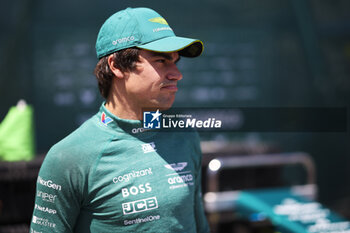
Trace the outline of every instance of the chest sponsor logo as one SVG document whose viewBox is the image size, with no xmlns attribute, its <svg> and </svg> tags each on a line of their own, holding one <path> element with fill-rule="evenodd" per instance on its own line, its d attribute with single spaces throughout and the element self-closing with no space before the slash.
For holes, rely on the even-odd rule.
<svg viewBox="0 0 350 233">
<path fill-rule="evenodd" d="M 150 197 L 152 198 L 148 198 L 135 201 L 132 202 L 122 203 L 123 214 L 126 215 L 142 212 L 153 210 L 158 208 L 158 204 L 157 199 L 156 197 Z"/>
<path fill-rule="evenodd" d="M 152 172 L 152 168 L 149 168 L 140 170 L 136 171 L 133 171 L 129 173 L 124 174 L 113 178 L 113 183 L 129 182 L 132 179 L 141 177 L 154 174 Z"/>
<path fill-rule="evenodd" d="M 133 186 L 129 188 L 123 188 L 122 190 L 122 194 L 124 198 L 129 196 L 130 195 L 136 196 L 136 195 L 152 191 L 152 189 L 150 185 L 150 183 L 145 183 L 147 184 L 142 184 L 137 186 Z"/>
<path fill-rule="evenodd" d="M 141 133 L 145 131 L 145 129 L 143 128 L 133 128 L 132 131 L 133 134 Z"/>
<path fill-rule="evenodd" d="M 174 189 L 181 188 L 194 185 L 194 178 L 192 174 L 191 170 L 185 170 L 188 164 L 187 162 L 180 162 L 176 163 L 163 165 L 170 170 L 175 171 L 175 173 L 173 173 L 166 175 L 168 177 L 167 180 L 170 189 Z"/>
<path fill-rule="evenodd" d="M 194 181 L 193 176 L 189 171 L 189 174 L 185 174 L 177 176 L 171 177 L 168 178 L 168 182 L 171 186 L 168 188 L 173 189 L 180 188 L 189 186 L 193 186 L 194 185 Z"/>
<path fill-rule="evenodd" d="M 164 165 L 167 168 L 171 170 L 177 171 L 181 171 L 187 166 L 187 162 L 178 162 L 180 163 L 176 163 Z"/>
<path fill-rule="evenodd" d="M 124 224 L 125 226 L 127 225 L 131 225 L 141 223 L 143 223 L 155 221 L 160 219 L 160 215 L 151 216 L 153 215 L 149 216 L 148 216 L 144 218 L 138 218 L 130 220 L 124 220 Z"/>
<path fill-rule="evenodd" d="M 148 153 L 157 151 L 156 150 L 156 147 L 154 142 L 152 142 L 150 143 L 142 144 L 141 147 L 142 145 L 142 149 L 144 153 Z"/>
<path fill-rule="evenodd" d="M 47 193 L 41 191 L 37 191 L 37 197 L 39 197 L 44 201 L 52 203 L 56 203 L 55 202 L 57 195 L 55 195 Z"/>
<path fill-rule="evenodd" d="M 56 190 L 61 191 L 62 188 L 61 185 L 59 185 L 52 182 L 54 181 L 50 180 L 46 180 L 42 179 L 39 175 L 37 181 L 37 183 L 38 183 L 49 188 Z"/>
<path fill-rule="evenodd" d="M 56 210 L 48 208 L 49 207 L 43 207 L 39 205 L 35 204 L 35 209 L 36 209 L 43 212 L 51 214 L 56 214 L 57 212 Z"/>
<path fill-rule="evenodd" d="M 35 225 L 36 224 L 52 228 L 55 228 L 56 226 L 56 224 L 52 222 L 51 223 L 48 219 L 42 218 L 40 218 L 36 216 L 33 216 L 32 221 Z"/>
</svg>

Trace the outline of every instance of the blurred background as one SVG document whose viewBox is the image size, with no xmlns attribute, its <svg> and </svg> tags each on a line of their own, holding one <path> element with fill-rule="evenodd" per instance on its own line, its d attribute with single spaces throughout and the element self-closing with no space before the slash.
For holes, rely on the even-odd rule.
<svg viewBox="0 0 350 233">
<path fill-rule="evenodd" d="M 171 1 L 149 0 L 128 1 L 105 0 L 101 1 L 83 0 L 68 1 L 15 0 L 4 2 L 0 10 L 0 122 L 20 99 L 24 99 L 34 110 L 33 127 L 35 138 L 35 158 L 29 162 L 0 162 L 0 225 L 10 231 L 9 225 L 21 225 L 21 230 L 29 224 L 35 193 L 35 178 L 42 159 L 52 145 L 67 135 L 97 111 L 102 100 L 98 92 L 93 70 L 97 62 L 94 46 L 98 31 L 105 19 L 116 11 L 129 7 L 144 6 L 152 8 L 164 16 L 177 35 L 202 39 L 206 48 L 199 59 L 182 59 L 178 65 L 184 76 L 180 84 L 175 106 L 182 107 L 343 107 L 350 109 L 350 1 L 344 0 L 213 0 Z M 201 134 L 204 155 L 203 168 L 204 173 L 210 160 L 218 156 L 253 155 L 302 151 L 310 155 L 316 168 L 317 200 L 331 209 L 350 219 L 350 134 L 347 128 L 345 132 L 215 132 Z M 267 179 L 275 179 L 273 175 Z"/>
</svg>

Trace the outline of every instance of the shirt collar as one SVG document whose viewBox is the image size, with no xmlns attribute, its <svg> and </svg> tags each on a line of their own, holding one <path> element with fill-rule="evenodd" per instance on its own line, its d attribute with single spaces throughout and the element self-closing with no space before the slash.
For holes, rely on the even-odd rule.
<svg viewBox="0 0 350 233">
<path fill-rule="evenodd" d="M 141 120 L 137 120 L 123 119 L 116 116 L 109 111 L 105 106 L 105 101 L 101 106 L 98 115 L 100 123 L 102 127 L 106 127 L 110 129 L 114 129 L 116 131 L 121 131 L 127 133 L 136 137 L 147 137 L 152 136 L 157 133 L 153 130 L 144 129 L 143 127 L 143 123 Z"/>
</svg>

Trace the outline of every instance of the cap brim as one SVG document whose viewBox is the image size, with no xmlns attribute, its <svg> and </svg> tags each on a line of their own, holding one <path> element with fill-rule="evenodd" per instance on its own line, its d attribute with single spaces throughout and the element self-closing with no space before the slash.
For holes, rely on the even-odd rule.
<svg viewBox="0 0 350 233">
<path fill-rule="evenodd" d="M 158 52 L 179 52 L 180 57 L 181 56 L 188 57 L 195 57 L 200 56 L 203 50 L 203 45 L 202 41 L 199 40 L 174 36 L 176 37 L 168 37 L 157 40 L 146 44 L 137 46 L 139 48 L 141 48 L 147 50 Z"/>
</svg>

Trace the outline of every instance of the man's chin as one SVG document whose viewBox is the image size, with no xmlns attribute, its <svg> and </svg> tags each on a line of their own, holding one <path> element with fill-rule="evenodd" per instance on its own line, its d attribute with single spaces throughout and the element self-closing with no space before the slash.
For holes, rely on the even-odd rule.
<svg viewBox="0 0 350 233">
<path fill-rule="evenodd" d="M 164 97 L 154 101 L 149 102 L 149 105 L 144 107 L 143 109 L 146 109 L 146 111 L 158 111 L 156 110 L 164 111 L 169 109 L 172 107 L 175 100 L 175 95 L 171 96 L 168 96 L 164 98 Z"/>
<path fill-rule="evenodd" d="M 171 103 L 155 104 L 154 106 L 150 106 L 143 108 L 146 109 L 148 111 L 155 111 L 159 110 L 161 111 L 165 111 L 171 108 L 173 104 L 173 100 Z"/>
<path fill-rule="evenodd" d="M 144 108 L 145 110 L 150 111 L 155 111 L 159 110 L 161 111 L 165 111 L 171 108 L 173 106 L 171 105 L 160 105 L 162 106 L 147 107 Z"/>
<path fill-rule="evenodd" d="M 165 106 L 159 107 L 159 110 L 164 111 L 165 111 L 171 108 L 173 106 L 171 105 L 169 106 Z"/>
</svg>

